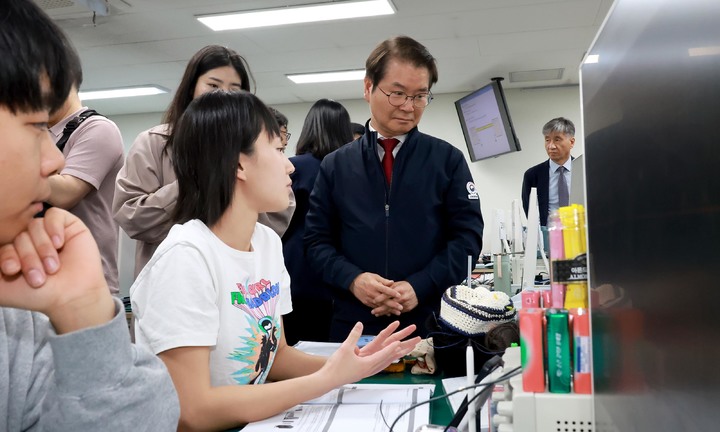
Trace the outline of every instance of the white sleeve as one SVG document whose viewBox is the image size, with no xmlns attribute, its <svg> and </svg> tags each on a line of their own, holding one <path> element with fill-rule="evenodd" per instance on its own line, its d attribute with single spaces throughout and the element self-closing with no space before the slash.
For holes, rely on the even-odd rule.
<svg viewBox="0 0 720 432">
<path fill-rule="evenodd" d="M 138 343 L 149 346 L 152 352 L 157 354 L 170 349 L 185 346 L 214 346 L 217 342 L 219 327 L 219 311 L 217 303 L 218 296 L 216 278 L 199 250 L 187 244 L 181 243 L 173 246 L 151 260 L 131 289 L 132 308 L 136 318 L 136 335 Z"/>
<path fill-rule="evenodd" d="M 281 296 L 279 304 L 279 314 L 284 315 L 288 314 L 293 311 L 291 296 L 291 288 L 290 284 L 291 280 L 286 268 L 283 263 L 283 268 L 280 282 L 280 286 Z"/>
</svg>

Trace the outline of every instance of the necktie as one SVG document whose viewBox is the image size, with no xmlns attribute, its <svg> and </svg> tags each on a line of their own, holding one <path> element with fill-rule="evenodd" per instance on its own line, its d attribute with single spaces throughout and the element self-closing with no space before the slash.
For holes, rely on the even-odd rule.
<svg viewBox="0 0 720 432">
<path fill-rule="evenodd" d="M 564 174 L 566 170 L 565 166 L 561 166 L 555 171 L 559 174 L 558 181 L 558 191 L 559 207 L 568 206 L 569 204 L 569 195 L 568 186 Z"/>
<path fill-rule="evenodd" d="M 384 155 L 382 159 L 382 164 L 386 179 L 387 183 L 390 184 L 392 179 L 392 171 L 394 159 L 393 153 L 393 149 L 399 144 L 399 140 L 392 138 L 382 138 L 378 140 L 378 141 L 384 150 Z"/>
</svg>

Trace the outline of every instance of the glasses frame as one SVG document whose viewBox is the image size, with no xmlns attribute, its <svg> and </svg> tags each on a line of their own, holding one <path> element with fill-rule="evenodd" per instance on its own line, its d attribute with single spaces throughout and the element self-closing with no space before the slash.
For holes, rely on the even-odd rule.
<svg viewBox="0 0 720 432">
<path fill-rule="evenodd" d="M 390 105 L 397 108 L 404 106 L 408 101 L 408 100 L 412 100 L 412 105 L 416 108 L 425 108 L 431 103 L 434 98 L 432 92 L 428 91 L 427 93 L 412 95 L 408 95 L 404 92 L 400 91 L 392 91 L 388 93 L 378 86 L 376 86 L 387 98 Z M 394 104 L 390 101 L 390 98 L 393 93 L 401 93 L 405 95 L 405 99 L 402 103 L 398 105 Z M 427 104 L 418 106 L 416 102 L 418 97 L 423 95 L 427 95 Z"/>
</svg>

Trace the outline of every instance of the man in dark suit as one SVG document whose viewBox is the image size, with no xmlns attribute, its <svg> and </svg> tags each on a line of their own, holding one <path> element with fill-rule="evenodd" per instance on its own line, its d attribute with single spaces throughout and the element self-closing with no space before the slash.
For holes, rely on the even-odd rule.
<svg viewBox="0 0 720 432">
<path fill-rule="evenodd" d="M 522 193 L 523 207 L 527 216 L 529 207 L 529 195 L 532 187 L 537 188 L 537 193 L 540 221 L 540 226 L 546 226 L 549 213 L 561 206 L 568 205 L 572 171 L 572 160 L 570 152 L 575 142 L 575 128 L 573 122 L 563 117 L 559 117 L 551 120 L 543 126 L 542 130 L 545 140 L 545 149 L 550 159 L 528 169 L 523 176 Z"/>
</svg>

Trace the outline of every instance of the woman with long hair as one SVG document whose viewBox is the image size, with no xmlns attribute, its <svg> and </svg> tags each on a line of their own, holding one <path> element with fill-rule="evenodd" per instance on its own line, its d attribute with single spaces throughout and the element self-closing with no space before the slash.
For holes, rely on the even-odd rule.
<svg viewBox="0 0 720 432">
<path fill-rule="evenodd" d="M 193 55 L 189 62 L 173 99 L 163 118 L 163 123 L 139 134 L 129 151 L 124 165 L 117 177 L 113 206 L 114 218 L 127 234 L 137 241 L 135 259 L 135 277 L 146 264 L 159 244 L 166 236 L 171 226 L 171 215 L 175 207 L 178 194 L 178 187 L 171 157 L 174 135 L 178 121 L 193 99 L 213 90 L 236 91 L 250 91 L 251 74 L 244 58 L 231 49 L 216 45 L 211 45 L 203 48 Z M 274 214 L 261 216 L 259 221 L 274 229 L 280 236 L 285 232 L 294 208 L 294 200 L 291 196 L 289 207 Z"/>
<path fill-rule="evenodd" d="M 310 269 L 304 255 L 303 237 L 305 229 L 305 217 L 308 210 L 309 197 L 316 179 L 321 163 L 325 156 L 353 139 L 350 117 L 346 109 L 338 102 L 327 99 L 319 99 L 310 109 L 306 117 L 297 145 L 296 156 L 289 159 L 296 168 L 291 177 L 293 182 L 292 187 L 296 201 L 296 209 L 289 226 L 283 237 L 285 263 L 291 278 L 293 312 L 284 318 L 289 324 L 289 330 L 286 335 L 289 344 L 293 344 L 300 340 L 319 341 L 328 341 L 332 306 L 329 288 L 324 287 L 323 280 Z"/>
</svg>

